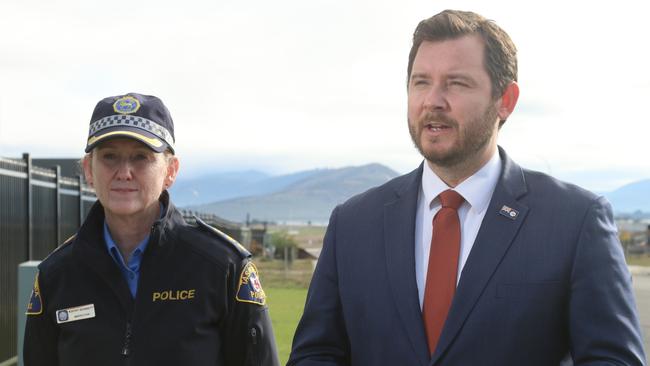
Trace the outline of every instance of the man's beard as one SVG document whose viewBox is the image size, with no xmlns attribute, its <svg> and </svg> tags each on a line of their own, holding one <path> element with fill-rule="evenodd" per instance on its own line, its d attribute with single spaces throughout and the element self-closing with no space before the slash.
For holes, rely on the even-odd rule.
<svg viewBox="0 0 650 366">
<path fill-rule="evenodd" d="M 412 123 L 408 123 L 410 134 L 414 145 L 425 159 L 437 166 L 444 167 L 452 167 L 461 164 L 474 156 L 479 152 L 485 148 L 495 133 L 494 127 L 498 114 L 496 108 L 491 104 L 482 114 L 464 124 L 465 129 L 461 130 L 457 121 L 441 113 L 428 112 L 421 118 L 417 121 L 415 127 Z M 423 150 L 420 137 L 428 122 L 439 122 L 456 130 L 458 134 L 457 139 L 454 144 L 447 151 L 441 152 Z"/>
</svg>

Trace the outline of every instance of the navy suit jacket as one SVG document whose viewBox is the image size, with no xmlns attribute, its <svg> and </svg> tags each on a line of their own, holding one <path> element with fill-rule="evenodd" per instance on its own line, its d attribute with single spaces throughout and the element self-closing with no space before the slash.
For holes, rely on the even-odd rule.
<svg viewBox="0 0 650 366">
<path fill-rule="evenodd" d="M 350 199 L 333 210 L 325 238 L 322 252 L 311 283 L 303 315 L 295 335 L 289 365 L 425 366 L 429 365 L 462 366 L 485 365 L 512 366 L 557 365 L 644 365 L 645 359 L 631 281 L 612 217 L 611 207 L 603 198 L 540 173 L 519 168 L 500 148 L 503 169 L 470 254 L 463 269 L 454 299 L 435 352 L 430 356 L 427 346 L 415 277 L 414 238 L 416 209 L 423 167 Z"/>
</svg>

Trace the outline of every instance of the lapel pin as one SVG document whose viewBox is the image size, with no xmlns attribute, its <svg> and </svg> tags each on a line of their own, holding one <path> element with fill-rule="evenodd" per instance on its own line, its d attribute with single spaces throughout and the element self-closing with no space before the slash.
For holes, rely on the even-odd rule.
<svg viewBox="0 0 650 366">
<path fill-rule="evenodd" d="M 515 220 L 518 216 L 518 211 L 509 207 L 505 205 L 500 209 L 499 213 L 503 216 L 510 218 L 511 220 Z"/>
</svg>

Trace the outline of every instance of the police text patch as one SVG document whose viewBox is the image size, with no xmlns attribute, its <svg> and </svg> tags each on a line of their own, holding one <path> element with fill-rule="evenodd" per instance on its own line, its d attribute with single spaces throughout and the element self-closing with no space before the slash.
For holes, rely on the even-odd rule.
<svg viewBox="0 0 650 366">
<path fill-rule="evenodd" d="M 42 314 L 43 310 L 43 305 L 41 296 L 40 291 L 38 279 L 38 272 L 36 275 L 34 284 L 30 299 L 26 313 L 28 315 L 38 315 Z"/>
<path fill-rule="evenodd" d="M 196 289 L 188 289 L 186 290 L 168 290 L 156 292 L 152 292 L 152 302 L 161 301 L 191 300 L 195 298 Z"/>
<path fill-rule="evenodd" d="M 265 305 L 266 297 L 264 290 L 262 288 L 256 266 L 252 262 L 248 262 L 242 272 L 240 279 L 236 297 L 237 301 L 257 304 L 260 305 Z"/>
</svg>

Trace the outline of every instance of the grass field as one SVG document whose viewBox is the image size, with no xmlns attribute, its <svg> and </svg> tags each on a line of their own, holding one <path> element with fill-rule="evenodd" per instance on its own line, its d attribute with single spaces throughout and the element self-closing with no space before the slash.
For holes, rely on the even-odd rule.
<svg viewBox="0 0 650 366">
<path fill-rule="evenodd" d="M 281 365 L 286 364 L 289 354 L 294 333 L 303 310 L 308 287 L 313 270 L 313 264 L 311 260 L 295 260 L 288 269 L 282 261 L 256 260 L 256 264 L 259 270 L 261 282 L 266 293 L 276 340 Z"/>
<path fill-rule="evenodd" d="M 288 359 L 289 353 L 291 349 L 291 344 L 296 327 L 302 313 L 307 292 L 307 288 L 283 288 L 267 287 L 265 290 L 274 331 L 281 365 L 285 365 Z"/>
</svg>

